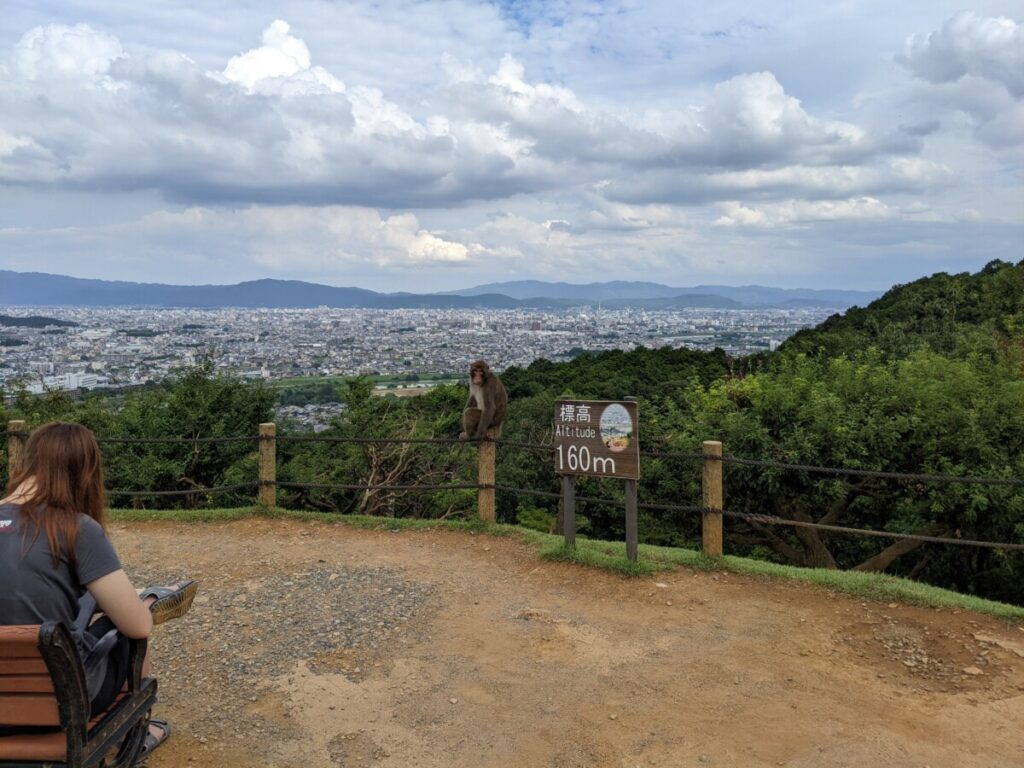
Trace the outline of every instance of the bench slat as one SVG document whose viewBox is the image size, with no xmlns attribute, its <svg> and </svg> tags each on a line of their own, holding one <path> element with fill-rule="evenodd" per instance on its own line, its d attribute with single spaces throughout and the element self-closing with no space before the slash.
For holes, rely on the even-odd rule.
<svg viewBox="0 0 1024 768">
<path fill-rule="evenodd" d="M 0 636 L 0 658 L 25 657 L 39 657 L 40 655 L 38 648 L 38 635 L 30 638 L 21 638 L 11 639 Z"/>
<path fill-rule="evenodd" d="M 30 725 L 43 726 L 60 726 L 60 720 L 57 702 L 55 696 L 38 693 L 24 693 L 20 694 L 0 693 L 0 724 L 16 726 Z"/>
<path fill-rule="evenodd" d="M 0 694 L 11 693 L 54 693 L 53 681 L 48 674 L 21 674 L 19 675 L 0 675 Z"/>
<path fill-rule="evenodd" d="M 17 641 L 26 640 L 34 642 L 38 640 L 40 625 L 4 625 L 0 627 L 0 642 Z"/>
<path fill-rule="evenodd" d="M 62 763 L 66 760 L 66 749 L 67 743 L 66 736 L 59 732 L 54 733 L 22 735 L 0 737 L 0 761 L 6 760 L 13 761 L 30 761 L 38 764 L 38 761 L 52 761 Z"/>
<path fill-rule="evenodd" d="M 48 669 L 44 660 L 38 656 L 30 658 L 22 658 L 0 659 L 0 675 L 17 675 L 34 674 L 49 675 Z"/>
</svg>

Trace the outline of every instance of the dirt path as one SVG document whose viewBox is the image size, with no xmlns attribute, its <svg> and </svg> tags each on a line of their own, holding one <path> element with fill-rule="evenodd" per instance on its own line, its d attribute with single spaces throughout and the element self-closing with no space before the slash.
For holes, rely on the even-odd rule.
<svg viewBox="0 0 1024 768">
<path fill-rule="evenodd" d="M 228 524 L 118 524 L 111 532 L 130 570 L 140 580 L 188 573 L 202 580 L 203 590 L 190 616 L 158 628 L 154 656 L 162 690 L 160 709 L 175 725 L 175 736 L 149 761 L 152 768 L 273 766 L 405 768 L 508 766 L 561 768 L 663 766 L 880 766 L 987 768 L 1024 765 L 1024 630 L 972 614 L 861 602 L 796 584 L 682 570 L 639 580 L 540 560 L 522 544 L 503 539 L 446 532 L 362 531 L 339 525 L 252 519 Z"/>
</svg>

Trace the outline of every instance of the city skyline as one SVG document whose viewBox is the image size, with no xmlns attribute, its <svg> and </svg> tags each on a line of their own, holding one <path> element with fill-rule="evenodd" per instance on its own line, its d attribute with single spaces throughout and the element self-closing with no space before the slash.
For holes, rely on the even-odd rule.
<svg viewBox="0 0 1024 768">
<path fill-rule="evenodd" d="M 638 346 L 684 348 L 707 351 L 719 348 L 731 356 L 771 350 L 798 330 L 815 326 L 835 311 L 827 308 L 759 309 L 694 308 L 674 310 L 519 309 L 505 310 L 438 309 L 52 307 L 44 311 L 10 308 L 21 316 L 46 315 L 36 323 L 6 327 L 0 315 L 0 389 L 25 385 L 30 392 L 136 386 L 162 381 L 174 371 L 213 354 L 217 371 L 270 380 L 307 377 L 444 373 L 461 376 L 471 360 L 484 356 L 498 371 L 513 365 L 524 367 L 541 358 L 558 361 L 571 359 L 582 351 L 632 350 Z"/>
<path fill-rule="evenodd" d="M 128 4 L 14 1 L 0 20 L 0 269 L 140 282 L 229 284 L 268 277 L 423 294 L 521 278 L 576 283 L 639 279 L 673 285 L 711 284 L 880 290 L 941 271 L 974 272 L 993 259 L 1017 262 L 1024 233 L 1021 163 L 1024 157 L 1024 35 L 1019 5 L 998 0 L 977 3 L 931 2 L 785 5 L 565 0 L 560 3 L 396 0 L 384 3 L 304 1 L 287 5 L 185 2 Z"/>
</svg>

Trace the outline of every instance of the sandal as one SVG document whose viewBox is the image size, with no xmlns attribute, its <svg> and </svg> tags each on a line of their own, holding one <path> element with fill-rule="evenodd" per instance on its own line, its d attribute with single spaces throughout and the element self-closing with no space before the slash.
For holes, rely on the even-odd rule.
<svg viewBox="0 0 1024 768">
<path fill-rule="evenodd" d="M 140 753 L 140 760 L 147 758 L 153 751 L 167 740 L 171 734 L 171 728 L 169 724 L 166 720 L 151 718 L 149 721 L 149 726 L 155 726 L 163 731 L 161 736 L 155 736 L 148 728 L 144 741 L 142 749 Z"/>
<path fill-rule="evenodd" d="M 150 607 L 154 626 L 170 619 L 182 616 L 188 611 L 198 590 L 198 583 L 190 579 L 178 583 L 173 587 L 149 587 L 140 593 L 140 598 L 155 597 L 155 601 Z"/>
</svg>

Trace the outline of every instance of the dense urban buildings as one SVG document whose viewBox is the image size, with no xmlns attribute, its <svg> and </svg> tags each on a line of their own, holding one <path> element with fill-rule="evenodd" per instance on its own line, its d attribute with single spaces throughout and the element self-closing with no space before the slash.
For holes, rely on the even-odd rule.
<svg viewBox="0 0 1024 768">
<path fill-rule="evenodd" d="M 0 313 L 18 317 L 39 315 L 76 324 L 65 327 L 0 326 L 0 384 L 8 393 L 22 387 L 34 392 L 132 386 L 160 380 L 172 370 L 212 353 L 218 369 L 244 376 L 277 379 L 301 376 L 370 374 L 374 375 L 461 374 L 471 359 L 484 356 L 499 370 L 515 365 L 524 366 L 537 359 L 566 360 L 580 352 L 667 346 L 709 350 L 719 346 L 735 356 L 771 349 L 795 331 L 821 322 L 836 310 L 820 309 L 775 309 L 753 310 L 691 309 L 670 311 L 581 309 L 575 310 L 484 310 L 248 309 L 24 308 L 0 308 Z"/>
</svg>

